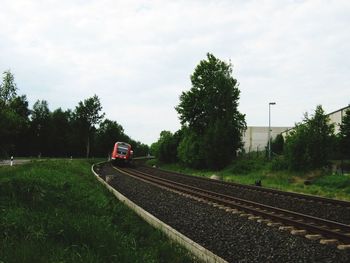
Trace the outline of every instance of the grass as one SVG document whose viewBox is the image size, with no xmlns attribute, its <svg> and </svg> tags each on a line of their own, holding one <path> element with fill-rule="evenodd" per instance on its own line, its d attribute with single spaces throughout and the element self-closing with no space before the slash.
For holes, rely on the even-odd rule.
<svg viewBox="0 0 350 263">
<path fill-rule="evenodd" d="M 206 170 L 191 169 L 178 164 L 161 164 L 152 159 L 152 164 L 167 170 L 175 171 L 191 175 L 209 177 L 213 175 L 217 175 L 227 181 L 253 185 L 257 180 L 261 180 L 263 186 L 287 191 L 297 192 L 350 201 L 350 175 L 336 175 L 329 172 L 320 171 L 304 172 L 293 172 L 284 170 L 276 171 L 272 170 L 270 163 L 263 158 L 242 158 L 235 161 L 220 171 Z M 305 184 L 305 181 L 308 181 L 312 184 Z"/>
<path fill-rule="evenodd" d="M 91 174 L 89 161 L 81 160 L 58 160 L 52 161 L 33 162 L 21 166 L 11 167 L 0 167 L 0 262 L 193 262 L 191 256 L 182 248 L 171 242 L 159 231 L 152 228 L 112 196 Z"/>
</svg>

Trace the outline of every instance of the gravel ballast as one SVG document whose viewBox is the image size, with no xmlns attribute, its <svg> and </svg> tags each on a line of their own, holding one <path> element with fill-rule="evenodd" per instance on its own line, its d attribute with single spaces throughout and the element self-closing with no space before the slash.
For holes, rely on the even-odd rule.
<svg viewBox="0 0 350 263">
<path fill-rule="evenodd" d="M 116 189 L 131 200 L 164 222 L 214 253 L 230 262 L 344 262 L 350 262 L 350 250 L 341 251 L 331 246 L 320 245 L 317 241 L 311 241 L 304 238 L 290 235 L 290 234 L 254 221 L 249 220 L 236 214 L 231 214 L 211 206 L 143 182 L 125 175 L 118 174 L 109 164 L 105 164 L 100 166 L 99 174 L 108 175 L 116 175 L 110 184 Z"/>
</svg>

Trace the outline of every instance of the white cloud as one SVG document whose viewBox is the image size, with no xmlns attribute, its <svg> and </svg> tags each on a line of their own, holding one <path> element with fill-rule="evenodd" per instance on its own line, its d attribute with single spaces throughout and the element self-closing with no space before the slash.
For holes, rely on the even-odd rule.
<svg viewBox="0 0 350 263">
<path fill-rule="evenodd" d="M 121 123 L 129 135 L 148 144 L 157 139 L 161 130 L 175 130 L 180 127 L 174 107 L 178 104 L 178 98 L 181 92 L 190 88 L 189 77 L 198 62 L 209 52 L 226 61 L 231 60 L 234 65 L 234 74 L 240 83 L 241 94 L 240 109 L 246 114 L 248 125 L 267 125 L 268 101 L 277 101 L 273 109 L 273 125 L 290 125 L 301 120 L 303 112 L 312 110 L 320 103 L 329 112 L 349 104 L 350 38 L 350 2 L 313 0 L 307 1 L 122 1 L 32 1 L 6 0 L 1 2 L 0 17 L 0 70 L 12 69 L 21 92 L 27 95 L 31 103 L 38 99 L 47 99 L 52 109 L 59 107 L 74 109 L 78 102 L 96 93 L 101 98 L 107 117 Z"/>
</svg>

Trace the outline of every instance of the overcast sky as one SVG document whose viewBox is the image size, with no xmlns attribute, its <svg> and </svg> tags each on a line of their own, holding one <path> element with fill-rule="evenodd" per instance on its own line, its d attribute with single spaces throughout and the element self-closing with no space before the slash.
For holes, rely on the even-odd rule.
<svg viewBox="0 0 350 263">
<path fill-rule="evenodd" d="M 20 94 L 26 94 L 31 107 L 37 99 L 47 99 L 51 111 L 59 107 L 74 109 L 78 102 L 96 94 L 100 97 L 106 117 L 121 124 L 129 136 L 144 143 L 150 144 L 158 139 L 161 130 L 175 131 L 181 127 L 174 107 L 178 104 L 181 92 L 191 89 L 190 77 L 199 61 L 205 58 L 208 51 L 217 57 L 234 65 L 233 74 L 240 84 L 241 95 L 239 110 L 246 115 L 248 126 L 268 126 L 268 103 L 273 101 L 277 103 L 272 108 L 272 126 L 290 126 L 302 120 L 303 112 L 312 113 L 317 105 L 321 104 L 328 113 L 350 104 L 350 0 L 322 1 L 285 1 L 281 0 L 267 1 L 232 0 L 224 1 L 167 1 L 59 0 L 34 1 L 26 0 L 0 0 L 0 71 L 11 70 L 14 75 Z"/>
</svg>

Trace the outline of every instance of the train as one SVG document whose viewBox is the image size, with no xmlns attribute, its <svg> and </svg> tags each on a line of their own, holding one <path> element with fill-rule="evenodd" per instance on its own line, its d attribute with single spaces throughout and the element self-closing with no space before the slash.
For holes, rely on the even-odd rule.
<svg viewBox="0 0 350 263">
<path fill-rule="evenodd" d="M 111 160 L 113 164 L 118 164 L 116 165 L 123 164 L 130 164 L 132 160 L 133 156 L 133 151 L 130 144 L 129 144 L 125 142 L 116 142 L 114 145 L 111 157 Z"/>
</svg>

